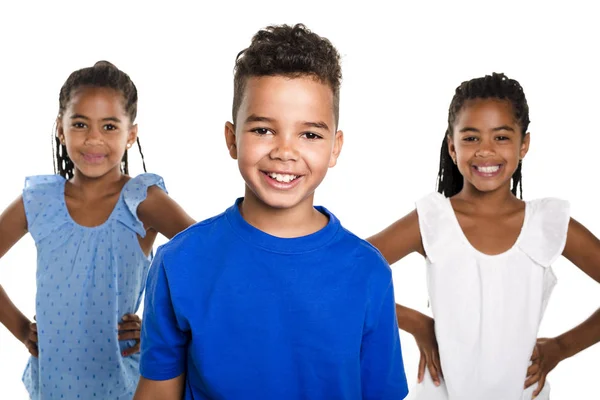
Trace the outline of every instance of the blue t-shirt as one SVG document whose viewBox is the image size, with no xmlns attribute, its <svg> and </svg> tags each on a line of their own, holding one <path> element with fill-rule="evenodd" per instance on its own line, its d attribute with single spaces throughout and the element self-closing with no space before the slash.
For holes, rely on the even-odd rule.
<svg viewBox="0 0 600 400">
<path fill-rule="evenodd" d="M 39 356 L 30 358 L 22 378 L 31 399 L 93 399 L 132 400 L 139 378 L 139 353 L 123 358 L 122 351 L 134 345 L 135 341 L 119 341 L 117 326 L 124 314 L 137 312 L 151 260 L 141 250 L 138 237 L 147 234 L 137 215 L 137 206 L 145 200 L 148 187 L 155 185 L 165 190 L 162 178 L 153 174 L 142 174 L 126 182 L 112 212 L 104 223 L 93 228 L 78 225 L 70 216 L 65 201 L 65 179 L 58 175 L 27 177 L 23 198 L 28 227 L 37 247 L 37 274 L 36 312 Z"/>
<path fill-rule="evenodd" d="M 351 400 L 355 399 L 400 400 L 408 393 L 396 319 L 391 271 L 387 263 L 374 247 L 345 230 L 333 214 L 321 207 L 316 208 L 330 219 L 326 227 L 311 235 L 288 239 L 271 236 L 249 225 L 239 213 L 240 198 L 236 204 L 220 215 L 194 225 L 160 248 L 150 270 L 147 286 L 142 333 L 141 375 L 150 380 L 169 380 L 186 372 L 185 399 L 261 399 Z"/>
</svg>

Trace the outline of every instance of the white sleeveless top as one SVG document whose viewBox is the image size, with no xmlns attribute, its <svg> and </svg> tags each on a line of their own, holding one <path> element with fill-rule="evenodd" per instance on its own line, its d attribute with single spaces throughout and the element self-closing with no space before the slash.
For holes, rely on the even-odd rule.
<svg viewBox="0 0 600 400">
<path fill-rule="evenodd" d="M 524 224 L 514 246 L 502 254 L 490 256 L 480 252 L 469 243 L 459 224 L 449 199 L 438 193 L 433 193 L 417 202 L 420 230 L 426 255 L 428 287 L 444 378 L 440 387 L 435 387 L 428 373 L 424 381 L 413 389 L 409 398 L 423 400 L 530 400 L 537 383 L 524 391 L 527 370 L 537 337 L 538 329 L 556 278 L 550 266 L 561 255 L 565 245 L 570 217 L 568 201 L 549 198 L 526 202 Z M 547 381 L 544 390 L 538 395 L 537 400 L 548 399 L 550 388 Z"/>
</svg>

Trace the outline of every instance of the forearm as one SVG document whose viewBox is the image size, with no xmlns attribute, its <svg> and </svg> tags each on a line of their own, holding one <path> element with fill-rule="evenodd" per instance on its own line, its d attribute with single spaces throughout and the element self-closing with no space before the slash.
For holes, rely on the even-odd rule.
<svg viewBox="0 0 600 400">
<path fill-rule="evenodd" d="M 600 307 L 586 320 L 574 328 L 556 338 L 563 354 L 563 358 L 568 358 L 593 345 L 600 341 Z"/>
<path fill-rule="evenodd" d="M 427 321 L 431 319 L 431 318 L 413 309 L 403 306 L 399 304 L 396 304 L 396 312 L 398 324 L 399 328 L 413 335 L 422 329 Z"/>
<path fill-rule="evenodd" d="M 30 321 L 12 302 L 0 284 L 0 321 L 19 341 L 24 342 L 28 333 Z"/>
<path fill-rule="evenodd" d="M 183 374 L 173 379 L 162 381 L 154 381 L 141 377 L 133 400 L 182 400 L 184 393 L 185 375 Z"/>
</svg>

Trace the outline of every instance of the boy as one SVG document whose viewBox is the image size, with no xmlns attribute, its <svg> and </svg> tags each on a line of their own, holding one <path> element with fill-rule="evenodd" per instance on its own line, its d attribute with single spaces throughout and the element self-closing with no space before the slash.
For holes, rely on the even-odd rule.
<svg viewBox="0 0 600 400">
<path fill-rule="evenodd" d="M 142 337 L 141 378 L 135 399 L 258 399 L 262 400 L 403 399 L 407 392 L 398 333 L 390 268 L 376 249 L 344 229 L 334 215 L 322 207 L 313 207 L 313 193 L 339 157 L 344 135 L 337 129 L 341 72 L 337 50 L 329 42 L 300 25 L 268 27 L 255 35 L 250 47 L 237 56 L 234 86 L 233 122 L 225 125 L 225 138 L 231 158 L 236 159 L 245 184 L 245 196 L 220 215 L 193 226 L 162 247 L 156 256 L 148 281 Z"/>
</svg>

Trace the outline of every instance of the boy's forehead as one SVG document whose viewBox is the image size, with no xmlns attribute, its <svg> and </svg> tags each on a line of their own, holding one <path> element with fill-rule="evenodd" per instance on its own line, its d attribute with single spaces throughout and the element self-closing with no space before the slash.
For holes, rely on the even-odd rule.
<svg viewBox="0 0 600 400">
<path fill-rule="evenodd" d="M 314 115 L 319 115 L 323 118 L 334 118 L 333 112 L 334 96 L 331 87 L 312 76 L 308 75 L 292 76 L 277 75 L 273 76 L 257 76 L 249 77 L 246 83 L 238 116 L 254 114 L 283 112 L 289 115 L 292 110 L 297 112 L 293 114 L 308 113 Z"/>
</svg>

